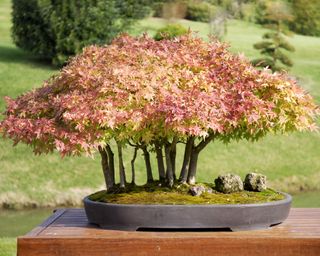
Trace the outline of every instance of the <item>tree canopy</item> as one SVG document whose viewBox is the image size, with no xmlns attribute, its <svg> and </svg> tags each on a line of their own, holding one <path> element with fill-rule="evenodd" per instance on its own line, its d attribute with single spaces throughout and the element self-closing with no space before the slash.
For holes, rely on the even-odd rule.
<svg viewBox="0 0 320 256">
<path fill-rule="evenodd" d="M 109 45 L 87 47 L 56 75 L 47 80 L 44 85 L 15 99 L 7 98 L 7 107 L 4 120 L 0 124 L 0 128 L 4 136 L 11 138 L 15 143 L 22 142 L 31 145 L 36 153 L 48 153 L 56 149 L 63 155 L 76 155 L 84 152 L 89 154 L 106 147 L 112 138 L 120 145 L 129 144 L 145 150 L 166 147 L 168 155 L 173 152 L 176 143 L 186 143 L 186 152 L 188 147 L 198 154 L 212 139 L 221 139 L 227 142 L 233 139 L 243 139 L 256 140 L 270 132 L 287 132 L 297 130 L 316 130 L 316 125 L 314 121 L 318 110 L 310 95 L 300 88 L 294 80 L 284 73 L 271 73 L 267 70 L 257 70 L 242 56 L 229 53 L 227 45 L 213 40 L 208 43 L 190 33 L 171 40 L 167 39 L 156 41 L 146 35 L 136 38 L 124 34 L 117 38 Z M 192 157 L 185 154 L 187 164 Z"/>
</svg>

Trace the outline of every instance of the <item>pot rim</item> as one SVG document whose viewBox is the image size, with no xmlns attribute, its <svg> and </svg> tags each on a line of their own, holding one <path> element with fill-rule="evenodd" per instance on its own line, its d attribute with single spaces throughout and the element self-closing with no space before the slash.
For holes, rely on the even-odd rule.
<svg viewBox="0 0 320 256">
<path fill-rule="evenodd" d="M 85 197 L 83 200 L 84 203 L 87 203 L 99 205 L 105 205 L 117 207 L 151 207 L 174 208 L 178 208 L 182 207 L 191 208 L 213 207 L 220 208 L 235 208 L 252 207 L 273 206 L 284 204 L 293 202 L 292 201 L 292 196 L 288 193 L 276 191 L 279 193 L 285 196 L 285 198 L 284 199 L 275 201 L 262 203 L 242 204 L 190 204 L 186 205 L 182 204 L 132 204 L 121 204 L 102 202 L 94 201 L 89 199 L 90 195 Z"/>
</svg>

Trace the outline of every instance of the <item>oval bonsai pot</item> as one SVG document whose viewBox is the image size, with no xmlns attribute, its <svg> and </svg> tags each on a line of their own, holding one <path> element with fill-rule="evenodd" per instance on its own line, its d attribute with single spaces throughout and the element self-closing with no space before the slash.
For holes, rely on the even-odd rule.
<svg viewBox="0 0 320 256">
<path fill-rule="evenodd" d="M 255 204 L 232 204 L 190 205 L 154 205 L 132 204 L 116 204 L 92 201 L 88 197 L 84 198 L 84 207 L 89 222 L 106 229 L 121 230 L 129 230 L 134 231 L 140 229 L 226 229 L 230 229 L 233 231 L 266 229 L 273 225 L 282 223 L 288 216 L 291 205 L 292 198 L 289 194 L 283 193 L 286 197 L 282 200 L 271 202 Z"/>
</svg>

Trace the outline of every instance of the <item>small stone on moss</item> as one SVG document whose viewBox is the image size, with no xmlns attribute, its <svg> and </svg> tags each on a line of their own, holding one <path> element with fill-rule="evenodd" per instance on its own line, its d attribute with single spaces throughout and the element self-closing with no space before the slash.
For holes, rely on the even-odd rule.
<svg viewBox="0 0 320 256">
<path fill-rule="evenodd" d="M 244 183 L 244 189 L 248 191 L 255 191 L 260 192 L 267 189 L 266 180 L 266 176 L 259 173 L 250 173 L 246 175 Z"/>
<path fill-rule="evenodd" d="M 207 187 L 206 192 L 210 194 L 213 193 L 213 189 L 212 188 L 208 188 Z"/>
<path fill-rule="evenodd" d="M 225 175 L 221 175 L 216 179 L 215 180 L 215 188 L 218 192 L 225 193 L 225 194 L 230 193 L 239 192 L 243 190 L 243 183 L 240 177 L 240 176 L 232 174 L 227 174 Z"/>
<path fill-rule="evenodd" d="M 206 191 L 206 188 L 204 186 L 200 185 L 199 186 L 195 186 L 191 187 L 189 191 L 190 191 L 191 195 L 195 196 L 199 196 Z"/>
</svg>

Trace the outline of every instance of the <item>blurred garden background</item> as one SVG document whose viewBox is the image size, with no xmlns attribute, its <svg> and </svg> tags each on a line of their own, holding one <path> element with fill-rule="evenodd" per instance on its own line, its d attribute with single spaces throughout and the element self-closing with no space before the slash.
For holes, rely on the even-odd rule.
<svg viewBox="0 0 320 256">
<path fill-rule="evenodd" d="M 55 73 L 86 45 L 109 43 L 118 33 L 125 32 L 136 36 L 146 33 L 160 40 L 163 35 L 159 30 L 172 37 L 185 33 L 189 28 L 207 41 L 211 35 L 229 44 L 231 51 L 237 54 L 243 54 L 257 66 L 267 66 L 273 70 L 287 70 L 292 77 L 320 103 L 320 12 L 320 1 L 316 0 L 202 0 L 161 1 L 135 0 L 80 0 L 59 1 L 43 0 L 0 0 L 0 112 L 5 110 L 4 96 L 15 97 L 38 86 Z M 90 193 L 104 188 L 99 155 L 92 159 L 84 157 L 61 158 L 58 154 L 34 156 L 31 148 L 24 145 L 11 146 L 13 142 L 0 138 L 0 256 L 15 255 L 16 245 L 16 236 L 22 235 L 50 214 L 55 207 L 81 207 L 81 198 Z M 245 141 L 235 142 L 226 145 L 221 142 L 214 142 L 200 155 L 198 181 L 211 181 L 220 174 L 232 172 L 243 176 L 250 171 L 257 171 L 267 175 L 270 187 L 294 194 L 293 207 L 320 207 L 320 134 L 316 133 L 294 133 L 287 136 L 271 135 L 255 143 Z M 145 171 L 137 172 L 137 183 L 142 184 L 145 180 Z M 143 168 L 143 158 L 139 156 L 136 169 Z M 131 159 L 127 157 L 125 163 L 129 169 Z M 183 155 L 178 155 L 178 161 L 182 160 Z M 152 159 L 154 167 L 156 159 Z"/>
</svg>

